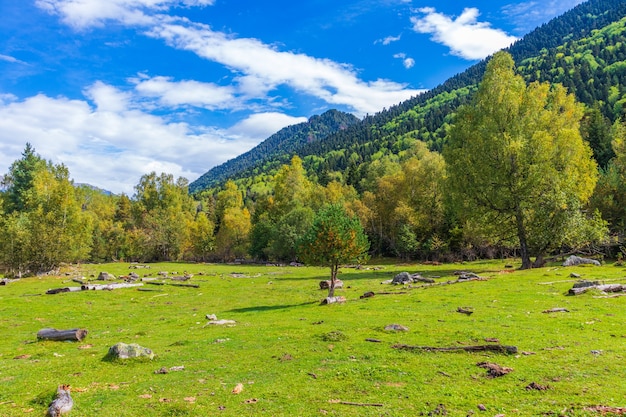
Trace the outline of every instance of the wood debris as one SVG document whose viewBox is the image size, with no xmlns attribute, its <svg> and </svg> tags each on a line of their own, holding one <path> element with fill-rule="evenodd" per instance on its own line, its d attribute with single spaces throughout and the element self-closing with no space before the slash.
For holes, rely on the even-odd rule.
<svg viewBox="0 0 626 417">
<path fill-rule="evenodd" d="M 504 367 L 494 363 L 486 362 L 480 362 L 476 365 L 482 368 L 487 369 L 487 376 L 491 378 L 501 377 L 513 371 L 513 369 L 508 367 Z"/>
<path fill-rule="evenodd" d="M 412 346 L 404 344 L 397 344 L 392 346 L 394 349 L 407 350 L 411 351 L 420 350 L 438 352 L 446 352 L 465 351 L 469 352 L 488 351 L 507 354 L 517 354 L 518 350 L 517 346 L 510 346 L 497 344 L 489 345 L 456 346 L 452 347 L 442 347 L 420 346 Z"/>
</svg>

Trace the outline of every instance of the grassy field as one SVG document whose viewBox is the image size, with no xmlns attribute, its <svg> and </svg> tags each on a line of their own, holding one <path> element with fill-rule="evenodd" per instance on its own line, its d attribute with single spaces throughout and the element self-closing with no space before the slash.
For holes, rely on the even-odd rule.
<svg viewBox="0 0 626 417">
<path fill-rule="evenodd" d="M 153 277 L 160 271 L 195 274 L 189 282 L 200 288 L 152 285 L 111 291 L 87 291 L 45 295 L 47 289 L 77 285 L 70 278 L 94 279 L 102 270 L 116 275 L 129 274 L 128 264 L 85 265 L 63 269 L 63 276 L 26 278 L 0 287 L 0 416 L 43 415 L 59 383 L 71 384 L 75 406 L 70 416 L 343 416 L 495 415 L 518 416 L 588 416 L 601 414 L 586 408 L 598 406 L 626 406 L 626 297 L 602 298 L 600 293 L 566 296 L 573 283 L 572 271 L 585 278 L 614 283 L 626 282 L 624 267 L 613 266 L 564 268 L 557 265 L 525 272 L 504 269 L 509 260 L 433 266 L 417 264 L 369 266 L 362 270 L 344 268 L 340 276 L 347 287 L 337 293 L 347 298 L 346 304 L 318 305 L 327 293 L 317 288 L 329 271 L 320 268 L 166 263 L 134 271 Z M 437 283 L 456 279 L 456 270 L 474 271 L 486 280 L 443 285 L 401 287 L 380 284 L 402 270 L 436 278 Z M 394 344 L 446 347 L 490 344 L 484 339 L 497 339 L 500 344 L 518 346 L 518 355 L 483 352 L 418 352 L 393 349 Z M 109 362 L 104 359 L 109 347 L 118 342 L 137 343 L 153 350 L 156 356 L 152 361 Z M 48 327 L 63 329 L 81 327 L 90 331 L 82 342 L 36 341 L 37 330 Z M 489 362 L 514 369 L 511 373 L 491 379 L 478 362 Z M 207 326 L 206 314 L 237 321 L 234 327 Z M 390 323 L 409 327 L 405 332 L 384 331 Z M 156 369 L 184 366 L 184 370 L 158 374 Z M 542 313 L 554 307 L 568 308 L 568 313 Z M 472 309 L 472 315 L 457 313 L 458 306 Z M 526 390 L 533 381 L 547 390 Z M 373 298 L 359 299 L 367 291 L 378 293 Z M 238 395 L 231 392 L 240 383 L 244 388 Z"/>
</svg>

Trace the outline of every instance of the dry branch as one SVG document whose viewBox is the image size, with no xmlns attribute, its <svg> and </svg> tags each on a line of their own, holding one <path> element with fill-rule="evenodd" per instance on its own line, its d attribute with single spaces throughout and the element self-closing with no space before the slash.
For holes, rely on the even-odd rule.
<svg viewBox="0 0 626 417">
<path fill-rule="evenodd" d="M 512 346 L 496 344 L 490 345 L 479 345 L 465 346 L 443 347 L 419 346 L 412 346 L 404 344 L 397 344 L 392 346 L 395 349 L 414 351 L 421 350 L 425 351 L 444 352 L 466 351 L 467 352 L 490 351 L 499 353 L 510 354 L 517 354 L 518 350 L 517 346 Z"/>
<path fill-rule="evenodd" d="M 384 405 L 380 403 L 360 403 L 347 401 L 337 400 L 331 400 L 328 402 L 335 404 L 349 405 L 353 406 L 370 407 L 383 407 Z"/>
</svg>

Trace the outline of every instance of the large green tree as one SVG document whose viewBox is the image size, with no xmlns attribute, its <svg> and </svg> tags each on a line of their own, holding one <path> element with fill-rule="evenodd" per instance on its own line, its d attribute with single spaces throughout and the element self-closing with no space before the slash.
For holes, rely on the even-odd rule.
<svg viewBox="0 0 626 417">
<path fill-rule="evenodd" d="M 472 103 L 459 109 L 444 154 L 448 169 L 450 190 L 456 198 L 460 215 L 478 222 L 502 240 L 513 239 L 519 246 L 523 270 L 532 267 L 531 256 L 537 256 L 535 264 L 541 264 L 545 253 L 564 244 L 575 244 L 572 238 L 581 236 L 571 232 L 586 221 L 581 211 L 591 195 L 597 180 L 597 167 L 590 148 L 581 138 L 579 127 L 583 109 L 563 86 L 544 83 L 526 84 L 522 77 L 515 74 L 513 58 L 507 52 L 498 52 L 489 62 L 483 79 Z"/>
<path fill-rule="evenodd" d="M 338 271 L 341 264 L 353 262 L 361 262 L 366 259 L 369 246 L 369 242 L 358 219 L 348 215 L 344 207 L 338 204 L 331 204 L 324 207 L 316 214 L 311 227 L 302 238 L 299 243 L 299 256 L 304 262 L 314 265 L 329 267 L 331 271 L 331 282 L 328 297 L 333 297 Z"/>
</svg>

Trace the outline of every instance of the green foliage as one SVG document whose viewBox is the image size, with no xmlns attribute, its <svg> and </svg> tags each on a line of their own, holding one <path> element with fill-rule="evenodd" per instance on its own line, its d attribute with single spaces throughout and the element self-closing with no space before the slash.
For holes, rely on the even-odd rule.
<svg viewBox="0 0 626 417">
<path fill-rule="evenodd" d="M 524 268 L 530 268 L 530 256 L 535 255 L 540 259 L 548 251 L 564 244 L 569 229 L 578 226 L 574 220 L 591 195 L 597 178 L 596 164 L 591 157 L 591 151 L 580 135 L 578 126 L 583 112 L 572 95 L 567 95 L 563 87 L 534 83 L 527 86 L 521 76 L 515 75 L 513 60 L 509 54 L 501 52 L 494 55 L 490 62 L 473 104 L 460 109 L 444 153 L 448 165 L 450 189 L 457 198 L 460 216 L 496 225 L 498 236 L 505 238 L 516 236 L 520 245 Z"/>
<path fill-rule="evenodd" d="M 298 245 L 298 253 L 301 260 L 312 265 L 331 267 L 331 283 L 329 293 L 329 297 L 333 296 L 335 282 L 338 270 L 341 264 L 364 261 L 367 257 L 367 251 L 369 247 L 369 243 L 358 218 L 349 216 L 343 206 L 336 204 L 331 204 L 321 209 L 314 218 L 312 226 L 301 239 Z"/>
</svg>

